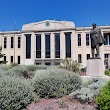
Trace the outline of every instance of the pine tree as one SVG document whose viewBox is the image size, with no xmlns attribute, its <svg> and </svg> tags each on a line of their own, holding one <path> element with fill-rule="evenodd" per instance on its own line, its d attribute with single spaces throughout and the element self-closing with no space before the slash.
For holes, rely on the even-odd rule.
<svg viewBox="0 0 110 110">
<path fill-rule="evenodd" d="M 2 47 L 0 47 L 0 59 L 1 59 L 6 55 L 1 53 L 2 49 Z M 7 62 L 8 61 L 0 60 L 0 64 L 6 64 Z"/>
</svg>

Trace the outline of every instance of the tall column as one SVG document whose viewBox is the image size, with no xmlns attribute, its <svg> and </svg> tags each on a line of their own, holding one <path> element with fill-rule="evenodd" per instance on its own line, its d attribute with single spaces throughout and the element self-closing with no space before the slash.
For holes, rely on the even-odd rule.
<svg viewBox="0 0 110 110">
<path fill-rule="evenodd" d="M 75 36 L 76 38 L 75 33 L 75 31 L 72 31 L 71 36 L 71 56 L 72 60 L 74 60 L 75 62 L 76 58 L 76 43 Z"/>
<path fill-rule="evenodd" d="M 81 38 L 81 42 L 82 48 L 81 46 L 82 50 L 82 63 L 84 67 L 87 65 L 86 50 L 86 33 L 83 32 Z"/>
<path fill-rule="evenodd" d="M 61 59 L 65 59 L 66 55 L 66 51 L 64 50 L 66 50 L 65 45 L 65 36 L 64 32 L 61 32 L 60 39 L 60 49 L 61 55 Z"/>
<path fill-rule="evenodd" d="M 51 59 L 54 59 L 55 57 L 55 38 L 53 33 L 51 33 L 51 37 L 49 38 L 51 38 L 50 43 L 51 47 L 50 45 L 51 49 Z"/>
<path fill-rule="evenodd" d="M 20 51 L 21 59 L 21 65 L 24 65 L 25 64 L 26 56 L 26 38 L 25 34 L 22 34 L 21 37 L 21 53 Z"/>
<path fill-rule="evenodd" d="M 35 60 L 35 35 L 36 34 L 32 33 L 31 38 L 31 56 L 32 64 L 34 64 Z"/>
<path fill-rule="evenodd" d="M 42 33 L 41 38 L 41 59 L 44 60 L 45 58 L 45 35 L 46 34 Z M 42 61 L 42 64 L 44 64 L 44 61 Z"/>
</svg>

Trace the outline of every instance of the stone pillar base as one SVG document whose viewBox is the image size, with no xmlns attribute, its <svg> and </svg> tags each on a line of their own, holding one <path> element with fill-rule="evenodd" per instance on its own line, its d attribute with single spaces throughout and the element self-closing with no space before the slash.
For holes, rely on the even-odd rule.
<svg viewBox="0 0 110 110">
<path fill-rule="evenodd" d="M 101 77 L 105 76 L 104 72 L 105 70 L 104 66 L 104 62 L 100 59 L 90 59 L 87 61 L 87 65 L 86 74 L 88 76 L 96 76 L 97 78 L 97 76 Z"/>
</svg>

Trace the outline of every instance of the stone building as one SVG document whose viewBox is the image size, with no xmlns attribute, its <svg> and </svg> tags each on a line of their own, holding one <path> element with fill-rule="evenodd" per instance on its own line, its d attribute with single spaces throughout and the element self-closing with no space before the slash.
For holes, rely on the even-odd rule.
<svg viewBox="0 0 110 110">
<path fill-rule="evenodd" d="M 7 64 L 13 63 L 17 63 L 22 65 L 26 64 L 25 65 L 37 64 L 36 65 L 42 64 L 49 65 L 57 65 L 59 64 L 61 59 L 63 59 L 67 57 L 71 58 L 74 60 L 76 60 L 83 65 L 84 68 L 87 64 L 87 59 L 91 57 L 91 50 L 90 33 L 90 29 L 91 31 L 92 27 L 75 27 L 75 26 L 74 22 L 66 21 L 44 20 L 46 21 L 43 21 L 34 23 L 26 24 L 22 26 L 22 30 L 20 31 L 12 31 L 0 32 L 0 46 L 2 46 L 2 52 L 7 55 L 3 59 L 9 62 Z M 102 33 L 106 40 L 105 44 L 100 47 L 100 56 L 103 61 L 105 65 L 105 66 L 109 67 L 110 61 L 109 63 L 110 53 L 110 26 L 99 26 L 99 29 L 100 27 Z"/>
</svg>

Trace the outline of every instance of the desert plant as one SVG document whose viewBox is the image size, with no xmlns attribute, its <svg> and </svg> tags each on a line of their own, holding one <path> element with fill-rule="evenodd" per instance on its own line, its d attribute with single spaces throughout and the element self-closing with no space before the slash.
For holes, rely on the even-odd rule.
<svg viewBox="0 0 110 110">
<path fill-rule="evenodd" d="M 77 91 L 73 92 L 70 94 L 68 94 L 74 98 L 78 99 L 80 102 L 85 102 L 83 103 L 87 102 L 86 103 L 94 101 L 95 97 L 98 96 L 99 93 L 102 86 L 103 87 L 107 82 L 107 80 L 99 79 L 94 79 L 85 84 L 83 84 L 82 88 L 79 90 L 75 90 Z"/>
<path fill-rule="evenodd" d="M 19 110 L 23 107 L 26 107 L 33 99 L 33 89 L 29 82 L 30 81 L 20 79 L 18 78 L 6 76 L 1 78 L 0 79 L 0 108 L 4 110 Z"/>
<path fill-rule="evenodd" d="M 105 75 L 110 76 L 110 70 L 106 69 L 105 71 Z"/>
<path fill-rule="evenodd" d="M 45 65 L 23 65 L 23 67 L 26 67 L 28 71 L 33 71 L 41 69 L 47 69 L 47 66 Z"/>
<path fill-rule="evenodd" d="M 6 75 L 19 77 L 30 78 L 31 78 L 31 74 L 27 69 L 27 68 L 20 66 L 16 66 L 12 68 L 11 68 L 7 71 L 5 73 Z"/>
<path fill-rule="evenodd" d="M 64 58 L 66 59 L 61 60 L 61 66 L 60 64 L 61 68 L 64 68 L 68 70 L 72 71 L 76 73 L 80 73 L 80 70 L 81 66 L 77 61 L 73 61 L 73 60 L 69 58 Z"/>
<path fill-rule="evenodd" d="M 110 110 L 110 81 L 103 87 L 102 88 L 100 92 L 99 96 L 97 96 L 96 100 L 99 105 L 100 109 L 101 110 Z"/>
<path fill-rule="evenodd" d="M 65 70 L 61 69 L 51 69 L 49 70 L 41 70 L 37 71 L 33 79 L 33 86 L 35 89 L 35 91 L 39 96 L 45 98 L 43 97 L 47 98 L 60 97 L 64 95 L 66 95 L 75 90 L 81 87 L 81 81 L 82 81 L 79 75 L 76 74 L 70 71 Z"/>
</svg>

